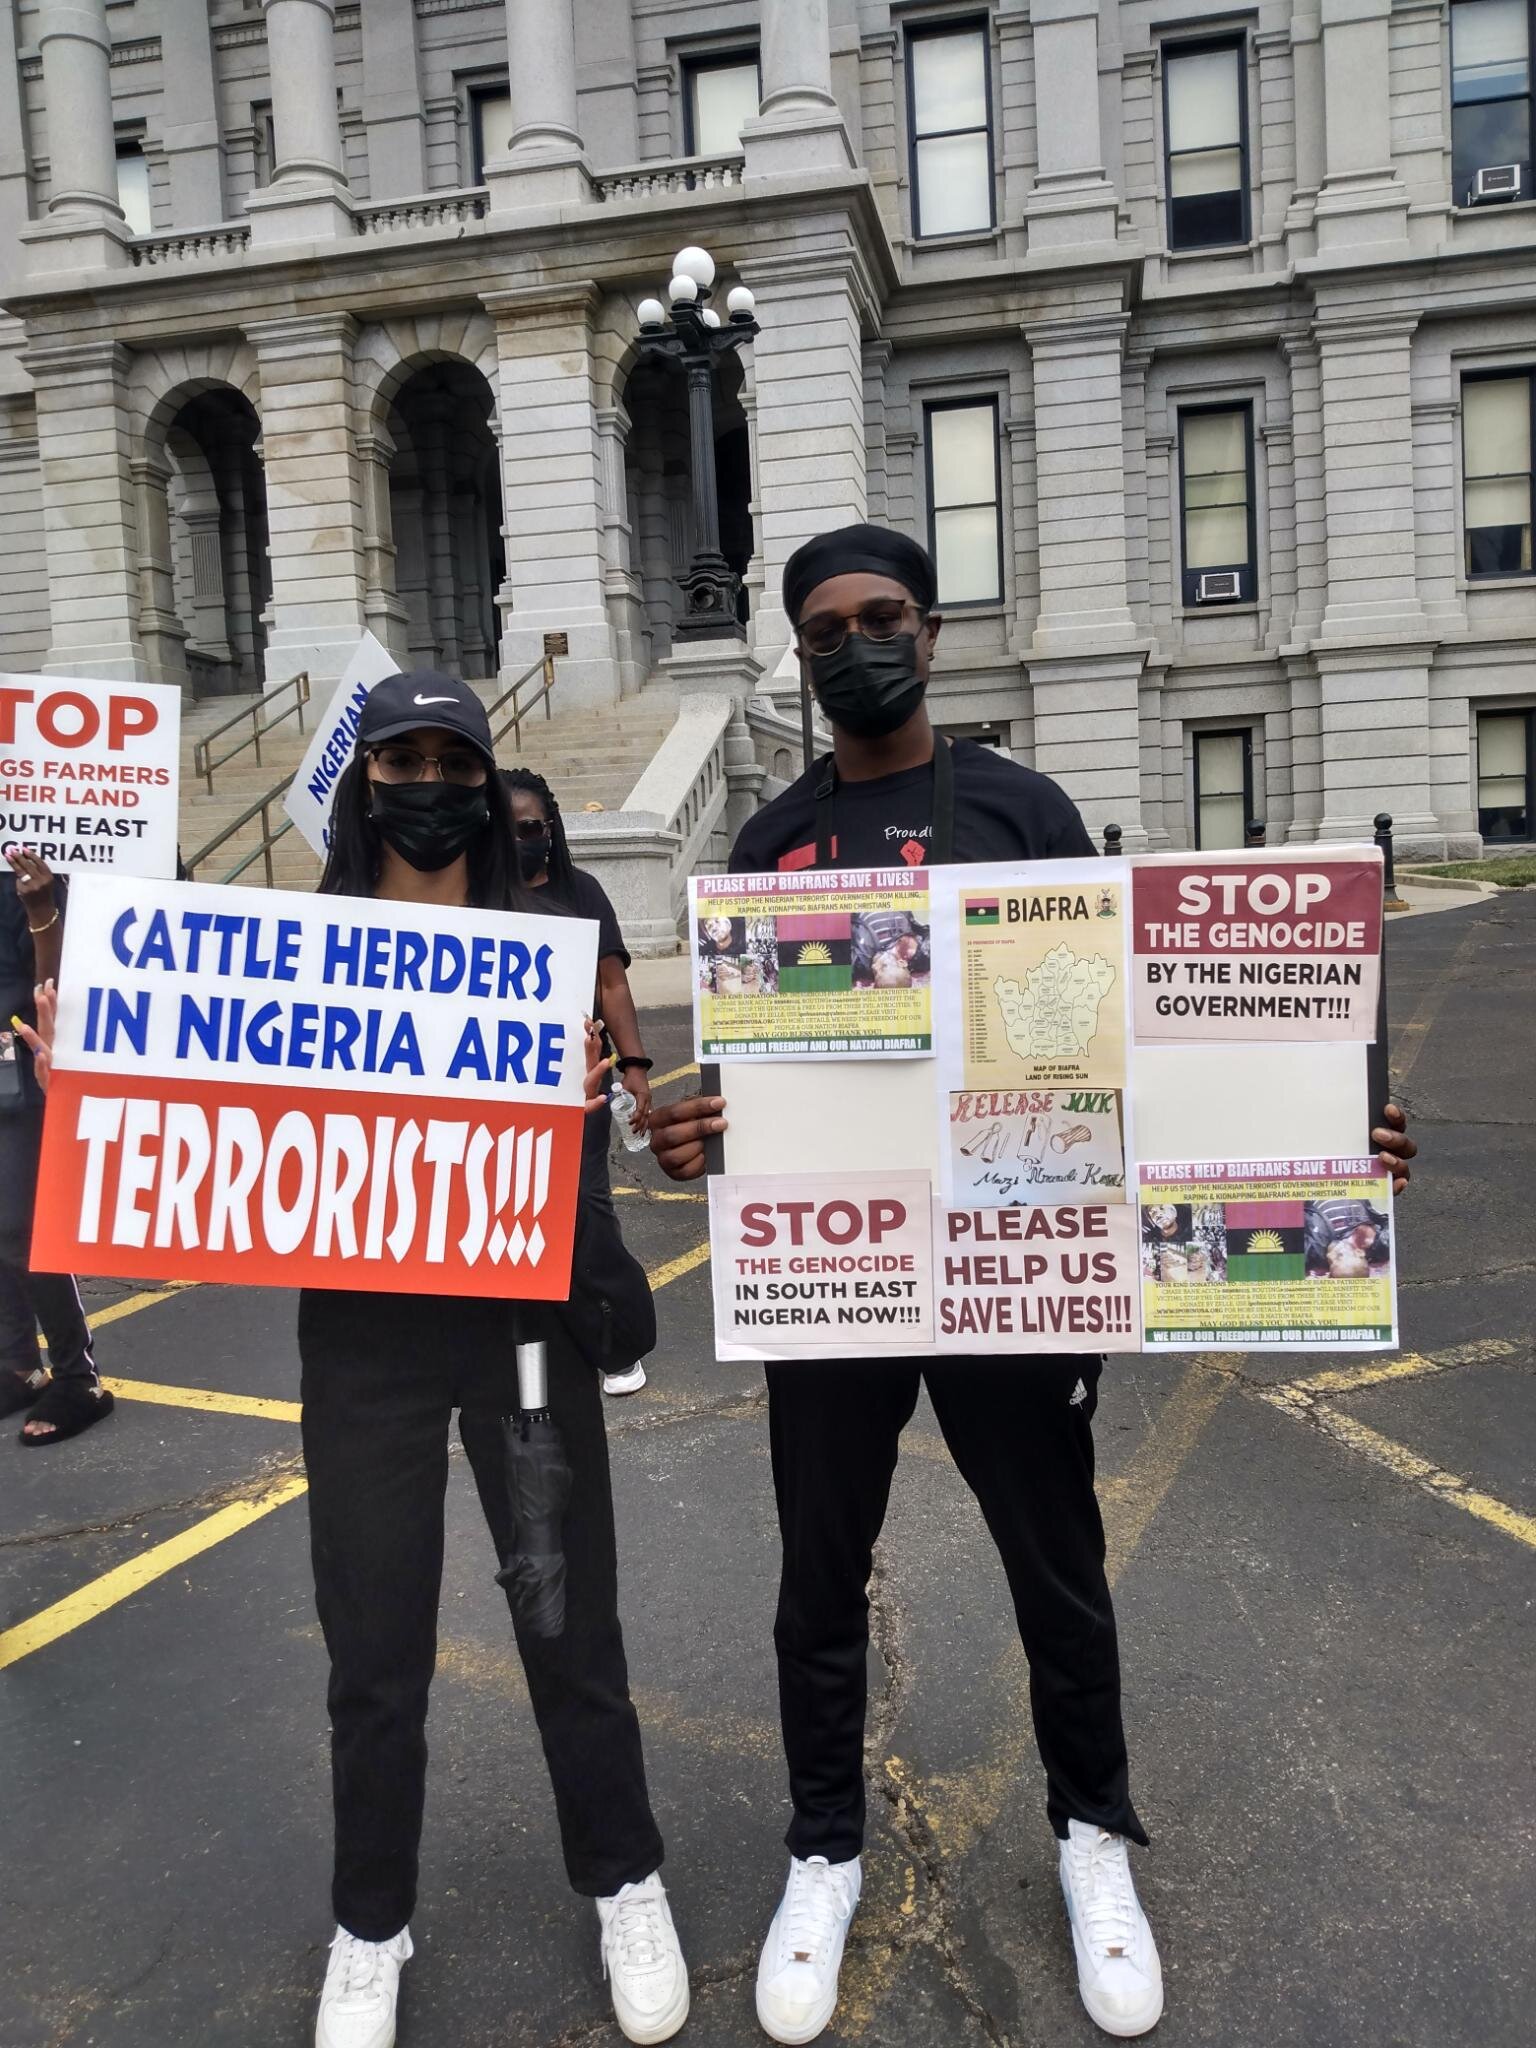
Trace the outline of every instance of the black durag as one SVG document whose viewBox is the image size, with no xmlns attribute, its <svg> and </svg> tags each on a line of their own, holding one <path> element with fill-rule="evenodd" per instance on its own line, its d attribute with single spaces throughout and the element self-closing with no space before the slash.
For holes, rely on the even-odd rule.
<svg viewBox="0 0 1536 2048">
<path fill-rule="evenodd" d="M 862 572 L 884 576 L 899 582 L 925 612 L 931 608 L 936 598 L 936 574 L 931 557 L 920 544 L 907 535 L 870 524 L 856 524 L 814 537 L 796 550 L 787 561 L 783 576 L 783 604 L 791 625 L 797 625 L 807 597 L 819 584 L 839 575 Z"/>
</svg>

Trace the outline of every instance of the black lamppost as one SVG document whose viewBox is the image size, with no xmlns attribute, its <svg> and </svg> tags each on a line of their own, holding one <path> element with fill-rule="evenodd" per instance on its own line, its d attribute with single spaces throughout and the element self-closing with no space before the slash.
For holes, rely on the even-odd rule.
<svg viewBox="0 0 1536 2048">
<path fill-rule="evenodd" d="M 721 554 L 713 427 L 714 362 L 758 334 L 753 293 L 738 284 L 727 296 L 727 323 L 707 304 L 717 271 L 713 258 L 702 248 L 689 245 L 677 253 L 668 290 L 672 321 L 659 298 L 644 299 L 637 309 L 640 326 L 639 349 L 642 357 L 683 367 L 687 384 L 695 548 L 689 568 L 676 578 L 684 597 L 684 612 L 675 629 L 678 638 L 697 639 L 741 637 L 738 609 L 741 580 Z"/>
</svg>

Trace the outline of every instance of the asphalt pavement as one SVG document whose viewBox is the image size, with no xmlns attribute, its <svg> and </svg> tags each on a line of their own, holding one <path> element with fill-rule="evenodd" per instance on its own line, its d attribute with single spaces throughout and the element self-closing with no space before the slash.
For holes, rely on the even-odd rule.
<svg viewBox="0 0 1536 2048">
<path fill-rule="evenodd" d="M 1536 1253 L 1530 1188 L 1536 1172 L 1536 893 L 1477 899 L 1391 928 L 1394 1065 L 1424 1156 L 1398 1221 L 1404 1354 L 1382 1358 L 1114 1358 L 1104 1376 L 1098 1431 L 1136 1796 L 1154 1841 L 1135 1869 L 1165 1960 L 1167 2048 L 1524 2048 L 1531 2038 L 1530 1906 L 1536 1890 L 1531 1674 L 1536 1665 Z M 298 1370 L 291 1294 L 204 1287 L 167 1291 L 91 1282 L 102 1366 L 124 1396 L 114 1417 L 79 1441 L 34 1454 L 0 1442 L 0 1705 L 5 1787 L 0 1839 L 0 2048 L 297 2048 L 309 2038 L 330 1928 L 325 1660 L 312 1609 L 296 1413 Z M 867 1878 L 830 2039 L 886 2048 L 1072 2048 L 1102 2039 L 1078 2006 L 1018 1648 L 1000 1568 L 925 1408 L 910 1428 L 875 1578 Z M 696 1987 L 686 2040 L 724 2048 L 759 2042 L 750 1992 L 757 1951 L 784 1875 L 785 1799 L 770 1639 L 776 1568 L 761 1376 L 711 1360 L 704 1204 L 619 1152 L 614 1166 L 628 1238 L 658 1284 L 662 1337 L 647 1391 L 610 1407 L 625 1624 L 669 1886 Z M 565 1887 L 547 1781 L 467 1467 L 454 1459 L 421 1895 L 399 2017 L 403 2048 L 567 2048 L 619 2040 L 598 1968 L 594 1913 Z M 659 1072 L 687 1065 L 687 1015 L 667 1009 L 647 1020 Z"/>
</svg>

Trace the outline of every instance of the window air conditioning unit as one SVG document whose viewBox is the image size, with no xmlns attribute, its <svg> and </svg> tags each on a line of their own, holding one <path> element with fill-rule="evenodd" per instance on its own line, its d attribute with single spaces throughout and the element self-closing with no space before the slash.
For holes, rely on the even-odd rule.
<svg viewBox="0 0 1536 2048">
<path fill-rule="evenodd" d="M 1475 173 L 1471 195 L 1471 203 L 1476 204 L 1518 199 L 1522 190 L 1522 166 L 1518 164 L 1479 168 Z"/>
<path fill-rule="evenodd" d="M 1196 604 L 1214 603 L 1235 601 L 1241 598 L 1241 574 L 1236 571 L 1202 573 L 1198 579 L 1196 594 Z"/>
</svg>

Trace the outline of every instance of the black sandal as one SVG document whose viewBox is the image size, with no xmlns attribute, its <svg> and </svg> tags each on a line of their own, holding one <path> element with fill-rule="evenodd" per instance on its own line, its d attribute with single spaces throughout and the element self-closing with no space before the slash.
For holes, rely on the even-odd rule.
<svg viewBox="0 0 1536 2048">
<path fill-rule="evenodd" d="M 31 1408 L 41 1397 L 48 1385 L 48 1375 L 41 1367 L 28 1374 L 22 1374 L 12 1369 L 0 1369 L 0 1420 L 23 1409 Z"/>
<path fill-rule="evenodd" d="M 44 1423 L 52 1426 L 46 1433 L 30 1434 L 25 1424 L 19 1439 L 26 1448 L 51 1445 L 78 1435 L 110 1413 L 115 1404 L 114 1395 L 94 1381 L 72 1376 L 51 1379 L 27 1419 L 27 1424 Z"/>
</svg>

